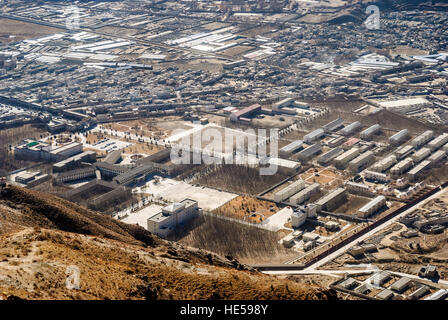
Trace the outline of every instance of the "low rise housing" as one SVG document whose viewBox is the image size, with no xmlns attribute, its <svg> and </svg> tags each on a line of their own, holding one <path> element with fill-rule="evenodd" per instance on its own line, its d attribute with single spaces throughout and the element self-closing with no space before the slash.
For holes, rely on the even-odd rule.
<svg viewBox="0 0 448 320">
<path fill-rule="evenodd" d="M 397 163 L 397 159 L 395 155 L 390 155 L 386 157 L 377 162 L 372 166 L 372 170 L 375 171 L 379 172 L 383 172 L 387 170 Z"/>
<path fill-rule="evenodd" d="M 448 143 L 448 133 L 443 133 L 431 141 L 427 144 L 427 147 L 433 151 L 437 150 L 438 149 L 447 143 Z"/>
<path fill-rule="evenodd" d="M 307 187 L 294 195 L 290 198 L 290 202 L 294 205 L 298 205 L 301 204 L 307 200 L 313 195 L 319 192 L 320 190 L 320 184 L 318 183 L 313 183 L 313 184 Z"/>
<path fill-rule="evenodd" d="M 378 196 L 365 205 L 358 210 L 358 215 L 363 218 L 367 218 L 373 214 L 381 208 L 385 206 L 386 202 L 386 198 L 383 196 Z"/>
<path fill-rule="evenodd" d="M 404 173 L 406 171 L 413 166 L 413 162 L 412 158 L 409 158 L 409 157 L 405 159 L 396 164 L 395 166 L 390 169 L 390 172 L 392 176 L 397 177 Z"/>
<path fill-rule="evenodd" d="M 316 202 L 315 203 L 318 207 L 318 211 L 324 210 L 329 211 L 333 210 L 340 206 L 343 202 L 345 202 L 347 198 L 346 191 L 344 188 L 338 188 L 321 198 Z"/>
<path fill-rule="evenodd" d="M 422 148 L 419 150 L 410 157 L 413 159 L 414 163 L 418 163 L 425 159 L 426 158 L 431 154 L 431 150 L 428 148 Z"/>
<path fill-rule="evenodd" d="M 342 136 L 338 136 L 340 137 L 333 138 L 327 142 L 327 145 L 332 148 L 336 147 L 340 145 L 344 142 L 346 138 Z"/>
<path fill-rule="evenodd" d="M 364 173 L 364 177 L 366 180 L 377 181 L 383 183 L 385 183 L 390 182 L 391 178 L 386 174 L 379 172 L 368 170 L 366 170 L 362 173 Z"/>
<path fill-rule="evenodd" d="M 417 149 L 424 145 L 434 137 L 434 133 L 432 130 L 428 130 L 423 133 L 415 138 L 411 141 L 411 145 L 416 149 Z"/>
<path fill-rule="evenodd" d="M 345 187 L 349 193 L 363 195 L 367 196 L 372 195 L 372 192 L 368 186 L 362 183 L 358 183 L 350 181 L 345 184 Z"/>
<path fill-rule="evenodd" d="M 406 145 L 402 147 L 401 147 L 396 150 L 395 154 L 398 160 L 400 160 L 406 157 L 412 153 L 414 149 L 412 145 Z"/>
<path fill-rule="evenodd" d="M 429 157 L 428 160 L 429 161 L 431 162 L 431 166 L 435 166 L 438 162 L 442 161 L 446 156 L 446 151 L 440 150 L 438 150 Z"/>
<path fill-rule="evenodd" d="M 349 169 L 353 172 L 358 172 L 361 168 L 365 167 L 375 160 L 375 156 L 374 158 L 374 153 L 371 151 L 366 151 L 354 159 L 349 162 Z"/>
<path fill-rule="evenodd" d="M 96 175 L 96 168 L 93 166 L 88 166 L 88 167 L 62 172 L 56 175 L 56 181 L 62 183 L 83 179 L 84 179 L 97 176 Z"/>
<path fill-rule="evenodd" d="M 359 148 L 353 148 L 349 150 L 340 155 L 334 159 L 334 163 L 336 167 L 341 168 L 343 168 L 347 163 L 355 158 L 359 155 Z"/>
<path fill-rule="evenodd" d="M 288 186 L 279 191 L 274 194 L 274 201 L 277 202 L 281 202 L 287 199 L 293 195 L 306 187 L 306 185 L 305 181 L 301 180 L 297 180 Z"/>
<path fill-rule="evenodd" d="M 409 178 L 409 179 L 414 181 L 421 177 L 424 172 L 428 169 L 429 169 L 432 163 L 432 162 L 428 160 L 424 160 L 426 161 L 423 161 L 416 166 L 411 169 L 407 174 L 407 175 Z"/>
</svg>

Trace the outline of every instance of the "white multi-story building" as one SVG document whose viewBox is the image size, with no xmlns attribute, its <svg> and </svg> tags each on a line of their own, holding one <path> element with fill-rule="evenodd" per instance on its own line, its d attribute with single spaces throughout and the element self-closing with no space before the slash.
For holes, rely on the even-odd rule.
<svg viewBox="0 0 448 320">
<path fill-rule="evenodd" d="M 185 224 L 189 220 L 193 218 L 200 210 L 197 201 L 189 199 L 185 199 L 180 202 L 173 203 L 163 208 L 162 207 L 162 211 L 151 217 L 147 219 L 147 230 L 163 238 L 165 238 L 169 235 L 180 225 Z"/>
</svg>

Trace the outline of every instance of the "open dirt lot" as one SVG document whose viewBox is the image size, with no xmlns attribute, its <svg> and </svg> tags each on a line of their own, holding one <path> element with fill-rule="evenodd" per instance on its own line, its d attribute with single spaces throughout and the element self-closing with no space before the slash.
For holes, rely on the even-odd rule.
<svg viewBox="0 0 448 320">
<path fill-rule="evenodd" d="M 0 18 L 0 43 L 7 44 L 12 42 L 21 41 L 27 39 L 31 39 L 60 32 L 63 30 L 55 28 L 35 24 L 23 22 L 15 20 Z"/>
<path fill-rule="evenodd" d="M 233 199 L 222 206 L 218 208 L 213 211 L 214 213 L 233 218 L 239 219 L 250 222 L 257 223 L 264 221 L 267 218 L 271 216 L 279 210 L 277 206 L 273 203 L 267 201 L 259 200 L 253 197 L 245 196 L 240 196 Z"/>
<path fill-rule="evenodd" d="M 343 177 L 341 173 L 336 170 L 328 168 L 321 169 L 315 168 L 309 168 L 304 174 L 300 174 L 300 178 L 311 184 L 316 182 L 320 184 L 324 187 L 328 189 L 333 189 L 339 186 L 343 183 Z"/>
<path fill-rule="evenodd" d="M 363 206 L 368 203 L 371 199 L 364 197 L 350 194 L 349 196 L 348 194 L 348 201 L 347 201 L 341 205 L 341 206 L 334 210 L 334 212 L 347 214 L 352 215 L 356 215 L 357 211 Z"/>
</svg>

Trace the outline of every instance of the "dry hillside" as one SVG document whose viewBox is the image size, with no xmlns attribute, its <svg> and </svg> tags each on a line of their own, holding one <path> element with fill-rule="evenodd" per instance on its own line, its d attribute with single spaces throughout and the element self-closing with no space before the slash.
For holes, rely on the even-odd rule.
<svg viewBox="0 0 448 320">
<path fill-rule="evenodd" d="M 230 257 L 225 258 L 203 250 L 186 247 L 180 244 L 159 239 L 140 227 L 127 225 L 53 196 L 15 187 L 8 187 L 0 195 L 0 294 L 5 298 L 41 299 L 336 299 L 335 293 L 315 285 L 305 285 L 289 280 L 268 276 L 254 271 Z M 66 288 L 68 266 L 76 266 L 80 272 L 80 289 Z"/>
</svg>

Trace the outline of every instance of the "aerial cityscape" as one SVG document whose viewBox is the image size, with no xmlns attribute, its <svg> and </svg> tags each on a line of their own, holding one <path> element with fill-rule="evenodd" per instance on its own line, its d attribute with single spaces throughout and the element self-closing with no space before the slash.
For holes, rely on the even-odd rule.
<svg viewBox="0 0 448 320">
<path fill-rule="evenodd" d="M 143 300 L 448 300 L 448 5 L 445 1 L 269 0 L 233 0 L 49 1 L 1 0 L 0 13 L 0 300 L 20 299 L 33 300 Z M 250 312 L 268 312 L 253 305 Z"/>
</svg>

